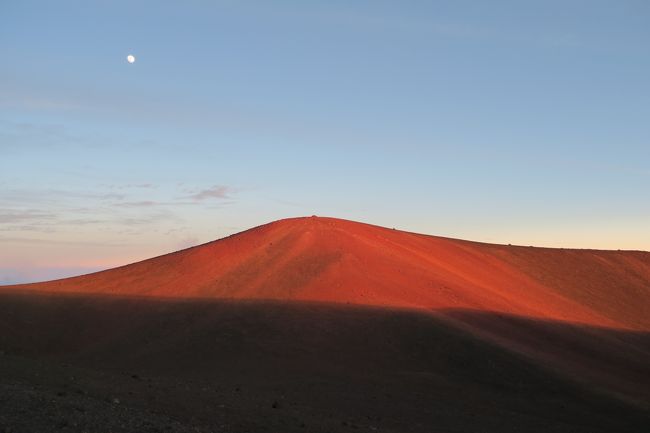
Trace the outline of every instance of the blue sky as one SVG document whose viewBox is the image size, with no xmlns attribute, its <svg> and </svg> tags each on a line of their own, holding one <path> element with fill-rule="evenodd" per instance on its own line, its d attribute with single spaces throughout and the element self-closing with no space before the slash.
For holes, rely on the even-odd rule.
<svg viewBox="0 0 650 433">
<path fill-rule="evenodd" d="M 123 1 L 22 1 L 0 2 L 0 284 L 58 277 L 123 264 L 211 240 L 279 218 L 316 214 L 352 219 L 413 231 L 499 243 L 572 247 L 650 250 L 650 3 L 643 1 L 312 1 L 189 1 L 185 2 Z M 138 58 L 133 65 L 125 61 L 130 52 Z"/>
</svg>

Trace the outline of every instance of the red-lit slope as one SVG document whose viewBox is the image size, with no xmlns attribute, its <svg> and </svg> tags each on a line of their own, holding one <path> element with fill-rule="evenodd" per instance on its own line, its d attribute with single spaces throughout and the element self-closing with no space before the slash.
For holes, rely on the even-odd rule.
<svg viewBox="0 0 650 433">
<path fill-rule="evenodd" d="M 10 287 L 52 292 L 73 292 L 165 297 L 189 297 L 305 300 L 433 309 L 464 309 L 509 313 L 522 316 L 575 322 L 607 327 L 644 330 L 650 330 L 650 252 L 632 252 L 553 249 L 492 245 L 416 234 L 333 218 L 309 217 L 277 221 L 207 244 L 111 270 L 64 280 Z"/>
</svg>

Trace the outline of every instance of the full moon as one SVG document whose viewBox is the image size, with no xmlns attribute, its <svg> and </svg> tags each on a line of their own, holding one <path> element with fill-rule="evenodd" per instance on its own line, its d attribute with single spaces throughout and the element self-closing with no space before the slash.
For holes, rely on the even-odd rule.
<svg viewBox="0 0 650 433">
<path fill-rule="evenodd" d="M 135 56 L 134 56 L 130 54 L 127 57 L 127 62 L 130 63 L 134 63 L 135 61 Z"/>
</svg>

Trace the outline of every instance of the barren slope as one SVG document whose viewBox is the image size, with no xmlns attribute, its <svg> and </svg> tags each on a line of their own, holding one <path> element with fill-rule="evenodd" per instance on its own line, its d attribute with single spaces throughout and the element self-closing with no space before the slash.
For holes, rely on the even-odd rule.
<svg viewBox="0 0 650 433">
<path fill-rule="evenodd" d="M 650 252 L 573 250 L 493 245 L 417 234 L 332 218 L 308 217 L 282 220 L 258 227 L 220 240 L 119 268 L 84 276 L 43 283 L 9 287 L 4 290 L 26 289 L 51 292 L 72 292 L 162 297 L 302 300 L 432 309 L 463 309 L 509 313 L 532 318 L 549 319 L 624 329 L 650 330 Z"/>
<path fill-rule="evenodd" d="M 137 431 L 176 420 L 180 432 L 204 426 L 208 431 L 304 431 L 344 431 L 354 425 L 385 431 L 547 431 L 568 432 L 649 431 L 650 390 L 650 252 L 577 250 L 493 245 L 410 233 L 338 219 L 313 217 L 281 220 L 213 242 L 111 270 L 68 279 L 0 288 L 0 424 L 21 431 L 43 431 L 60 417 L 91 430 Z M 116 394 L 126 407 L 118 411 L 111 402 Z M 25 417 L 25 404 L 39 409 Z"/>
</svg>

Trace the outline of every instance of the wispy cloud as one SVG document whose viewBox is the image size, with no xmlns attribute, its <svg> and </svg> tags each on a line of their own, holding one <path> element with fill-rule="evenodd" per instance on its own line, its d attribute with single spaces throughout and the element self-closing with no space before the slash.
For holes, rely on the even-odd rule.
<svg viewBox="0 0 650 433">
<path fill-rule="evenodd" d="M 111 189 L 117 189 L 121 190 L 126 189 L 152 189 L 156 188 L 156 185 L 152 183 L 130 183 L 126 184 L 113 184 L 103 185 Z"/>
<path fill-rule="evenodd" d="M 73 241 L 58 239 L 35 238 L 23 237 L 0 237 L 0 241 L 7 244 L 11 243 L 16 244 L 55 245 L 63 245 L 87 247 L 91 246 L 102 247 L 115 247 L 122 248 L 132 246 L 132 244 L 124 242 L 88 241 Z"/>
<path fill-rule="evenodd" d="M 66 201 L 79 199 L 87 202 L 95 200 L 107 201 L 110 200 L 124 200 L 125 194 L 109 192 L 93 191 L 83 191 L 63 190 L 47 188 L 48 189 L 6 189 L 0 192 L 0 202 L 25 203 L 38 204 L 51 203 L 60 204 Z"/>
<path fill-rule="evenodd" d="M 189 198 L 195 201 L 203 201 L 211 199 L 229 199 L 231 198 L 230 194 L 234 192 L 232 188 L 228 186 L 222 185 L 216 185 L 210 188 L 202 190 L 190 195 Z"/>
<path fill-rule="evenodd" d="M 156 230 L 157 223 L 166 222 L 181 223 L 183 219 L 172 212 L 157 212 L 159 213 L 145 214 L 139 214 L 134 216 L 122 217 L 115 219 L 114 222 L 125 226 L 136 226 L 149 225 L 151 230 Z"/>
<path fill-rule="evenodd" d="M 4 211 L 0 212 L 0 223 L 6 224 L 23 223 L 28 222 L 48 220 L 52 220 L 56 219 L 56 215 L 54 213 L 46 212 L 35 210 L 20 210 L 16 211 Z"/>
<path fill-rule="evenodd" d="M 171 189 L 147 182 L 89 185 L 83 189 L 68 190 L 55 186 L 47 188 L 31 187 L 11 188 L 9 184 L 0 181 L 0 234 L 10 237 L 22 237 L 26 235 L 61 238 L 83 235 L 92 238 L 111 236 L 145 237 L 153 233 L 163 233 L 185 224 L 188 218 L 196 218 L 200 211 L 232 204 L 231 196 L 234 189 L 224 185 L 217 185 L 182 189 L 178 187 Z"/>
<path fill-rule="evenodd" d="M 148 200 L 144 200 L 142 201 L 133 201 L 116 203 L 113 205 L 119 207 L 134 208 L 145 208 L 152 207 L 164 204 L 160 202 Z"/>
</svg>

